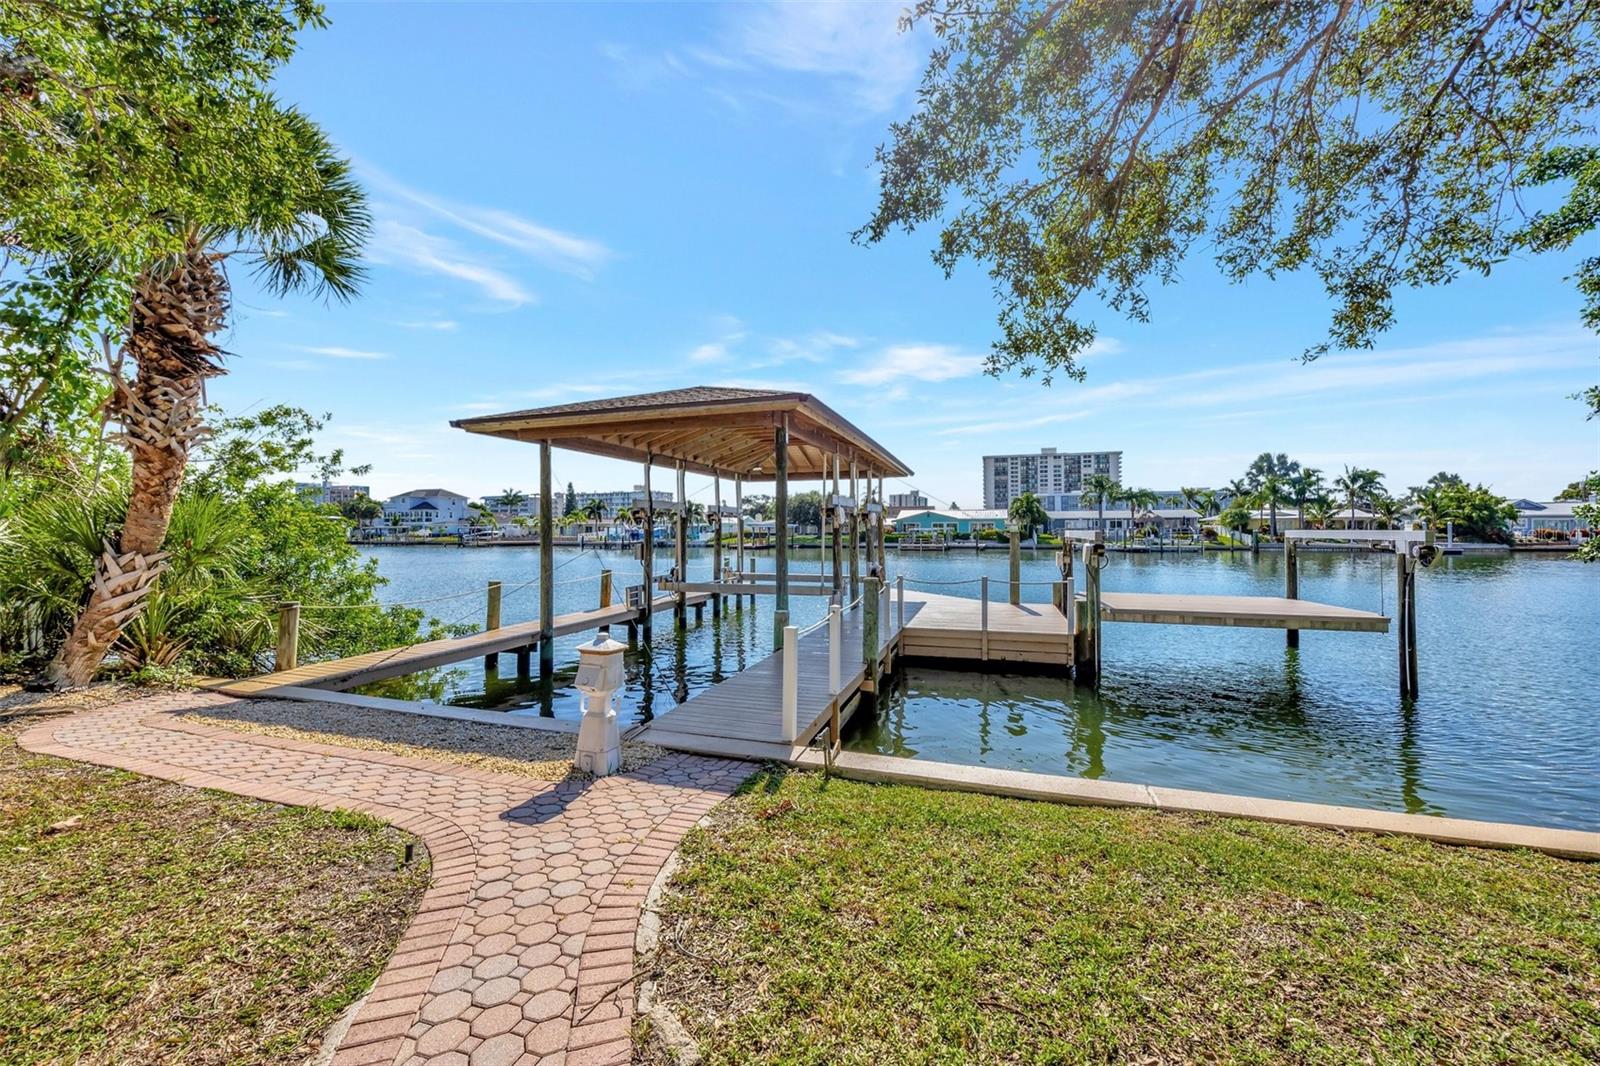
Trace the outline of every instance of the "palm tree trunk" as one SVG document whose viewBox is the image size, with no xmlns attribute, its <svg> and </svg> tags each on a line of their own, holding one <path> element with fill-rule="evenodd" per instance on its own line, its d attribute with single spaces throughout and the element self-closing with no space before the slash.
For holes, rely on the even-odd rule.
<svg viewBox="0 0 1600 1066">
<path fill-rule="evenodd" d="M 107 413 L 123 427 L 115 437 L 132 455 L 131 491 L 125 520 L 115 546 L 107 542 L 98 560 L 86 603 L 47 673 L 58 689 L 87 684 L 126 624 L 138 615 L 165 563 L 162 549 L 192 446 L 207 434 L 202 417 L 205 378 L 219 374 L 221 353 L 209 339 L 223 325 L 227 311 L 227 284 L 215 257 L 193 241 L 183 258 L 174 268 L 146 271 L 136 283 L 127 352 L 134 357 L 138 369 L 132 384 L 116 374 Z"/>
</svg>

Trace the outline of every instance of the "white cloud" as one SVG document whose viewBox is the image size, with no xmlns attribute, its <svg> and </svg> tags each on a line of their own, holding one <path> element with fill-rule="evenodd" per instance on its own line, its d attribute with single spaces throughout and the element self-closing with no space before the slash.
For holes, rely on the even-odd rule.
<svg viewBox="0 0 1600 1066">
<path fill-rule="evenodd" d="M 554 269 L 588 279 L 615 255 L 604 243 L 551 227 L 505 209 L 472 205 L 440 198 L 395 179 L 378 168 L 363 162 L 359 165 L 364 179 L 393 196 L 422 208 L 434 215 L 476 235 L 512 248 Z"/>
<path fill-rule="evenodd" d="M 885 348 L 871 361 L 854 369 L 842 372 L 838 379 L 846 383 L 876 385 L 904 379 L 912 379 L 927 382 L 939 382 L 972 375 L 982 370 L 983 358 L 948 345 L 919 343 L 891 345 Z"/>
<path fill-rule="evenodd" d="M 772 366 L 796 360 L 814 363 L 824 363 L 839 349 L 853 349 L 859 347 L 860 341 L 853 337 L 823 330 L 819 330 L 800 338 L 775 338 L 768 346 L 769 358 L 760 365 Z"/>
<path fill-rule="evenodd" d="M 730 70 L 747 65 L 827 79 L 837 84 L 857 107 L 875 114 L 894 109 L 917 79 L 924 54 L 917 36 L 899 32 L 900 4 L 877 2 L 782 2 L 730 6 L 717 48 L 696 50 L 698 61 Z"/>
<path fill-rule="evenodd" d="M 389 358 L 389 353 L 378 351 L 356 349 L 340 346 L 298 346 L 299 350 L 332 358 L 355 360 L 379 360 Z"/>
<path fill-rule="evenodd" d="M 721 342 L 709 342 L 697 346 L 690 351 L 687 357 L 690 362 L 703 364 L 725 362 L 729 357 L 728 344 Z"/>
<path fill-rule="evenodd" d="M 372 240 L 368 248 L 368 257 L 375 262 L 402 265 L 421 272 L 449 276 L 476 286 L 484 295 L 501 304 L 516 307 L 535 301 L 537 297 L 508 274 L 476 258 L 450 240 L 390 218 L 379 218 L 375 222 Z"/>
<path fill-rule="evenodd" d="M 715 340 L 700 344 L 690 350 L 687 356 L 688 362 L 700 364 L 715 364 L 727 362 L 732 353 L 732 349 L 742 342 L 747 334 L 739 319 L 731 315 L 722 314 L 713 317 L 713 324 L 719 335 Z"/>
<path fill-rule="evenodd" d="M 430 319 L 394 321 L 392 325 L 411 330 L 423 330 L 443 332 L 453 332 L 459 328 L 459 322 L 449 319 L 434 318 Z"/>
</svg>

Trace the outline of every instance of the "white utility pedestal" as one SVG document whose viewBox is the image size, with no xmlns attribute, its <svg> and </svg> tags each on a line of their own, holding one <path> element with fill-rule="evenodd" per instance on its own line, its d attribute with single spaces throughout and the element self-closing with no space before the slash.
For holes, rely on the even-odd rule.
<svg viewBox="0 0 1600 1066">
<path fill-rule="evenodd" d="M 617 721 L 616 694 L 624 683 L 623 645 L 602 632 L 593 642 L 580 645 L 578 649 L 580 660 L 576 683 L 582 697 L 582 716 L 575 757 L 576 768 L 598 777 L 615 773 L 620 769 L 621 753 Z"/>
</svg>

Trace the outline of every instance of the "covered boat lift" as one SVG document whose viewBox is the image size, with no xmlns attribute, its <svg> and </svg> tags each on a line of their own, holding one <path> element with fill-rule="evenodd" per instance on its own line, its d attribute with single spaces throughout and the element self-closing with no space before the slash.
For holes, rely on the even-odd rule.
<svg viewBox="0 0 1600 1066">
<path fill-rule="evenodd" d="M 881 570 L 883 556 L 882 487 L 884 477 L 907 477 L 913 472 L 880 444 L 809 393 L 714 386 L 698 386 L 452 420 L 451 425 L 467 432 L 538 444 L 540 459 L 540 619 L 554 618 L 552 591 L 554 519 L 552 512 L 551 450 L 559 448 L 641 463 L 643 468 L 648 534 L 642 560 L 647 602 L 655 583 L 653 555 L 655 506 L 650 482 L 655 465 L 671 464 L 677 474 L 676 616 L 683 625 L 685 596 L 692 591 L 724 592 L 731 583 L 724 580 L 720 532 L 715 544 L 713 582 L 686 582 L 685 474 L 691 472 L 713 477 L 716 507 L 720 512 L 722 479 L 732 479 L 737 511 L 737 574 L 744 576 L 743 489 L 746 481 L 772 481 L 778 518 L 774 532 L 775 571 L 770 589 L 775 597 L 775 639 L 780 640 L 789 612 L 788 528 L 785 521 L 791 480 L 833 482 L 825 513 L 830 515 L 834 591 L 842 593 L 841 526 L 848 522 L 851 598 L 857 594 L 860 574 L 859 551 L 863 515 L 877 520 L 866 542 L 868 571 Z M 540 632 L 540 673 L 553 670 L 553 641 Z M 841 471 L 848 471 L 850 496 L 840 495 Z M 652 613 L 645 610 L 641 623 L 649 641 Z M 859 479 L 866 478 L 865 505 Z"/>
</svg>

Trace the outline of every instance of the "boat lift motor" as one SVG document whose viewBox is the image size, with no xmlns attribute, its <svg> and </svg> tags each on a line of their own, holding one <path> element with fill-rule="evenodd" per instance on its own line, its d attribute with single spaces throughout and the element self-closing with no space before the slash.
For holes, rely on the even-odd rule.
<svg viewBox="0 0 1600 1066">
<path fill-rule="evenodd" d="M 577 769 L 597 777 L 619 772 L 621 764 L 620 740 L 617 722 L 616 694 L 624 684 L 624 645 L 601 632 L 592 643 L 581 644 L 578 649 L 580 661 L 575 684 L 581 694 L 582 717 L 574 762 Z"/>
</svg>

